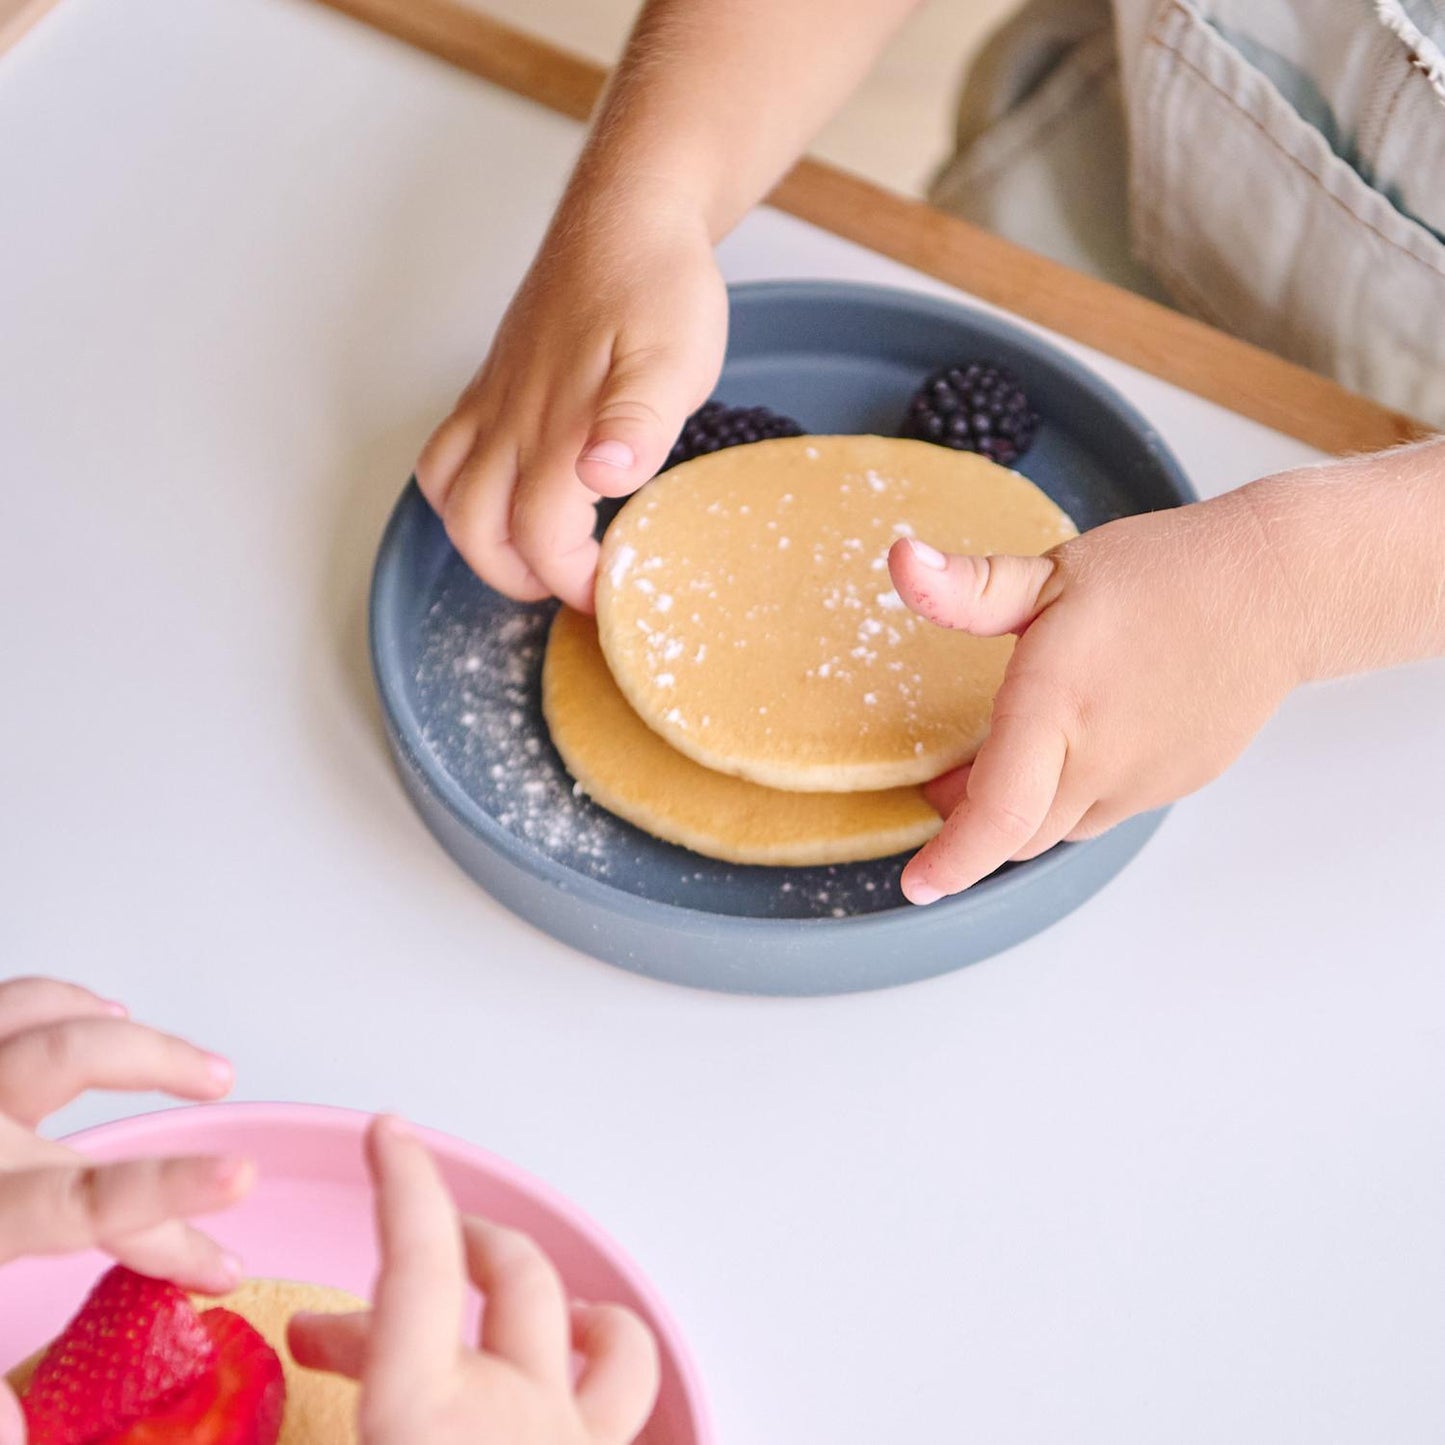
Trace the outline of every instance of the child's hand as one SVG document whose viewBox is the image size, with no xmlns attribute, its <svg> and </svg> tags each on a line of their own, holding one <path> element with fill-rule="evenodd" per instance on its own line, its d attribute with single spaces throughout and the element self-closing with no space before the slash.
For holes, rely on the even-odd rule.
<svg viewBox="0 0 1445 1445">
<path fill-rule="evenodd" d="M 696 218 L 669 220 L 655 206 L 638 217 L 620 211 L 573 225 L 561 219 L 506 315 L 482 368 L 428 442 L 416 466 L 418 482 L 463 557 L 484 580 L 507 595 L 526 602 L 552 594 L 590 614 L 598 548 L 593 536 L 597 498 L 629 495 L 659 469 L 688 414 L 706 399 L 720 370 L 726 334 L 726 295 L 704 226 Z"/>
<path fill-rule="evenodd" d="M 656 1347 L 645 1325 L 631 1312 L 616 1305 L 568 1303 L 561 1281 L 548 1259 L 523 1235 L 474 1218 L 459 1218 L 428 1152 L 397 1120 L 381 1117 L 368 1134 L 368 1160 L 376 1187 L 376 1210 L 382 1263 L 372 1310 L 350 1316 L 299 1315 L 290 1323 L 290 1346 L 299 1363 L 361 1380 L 360 1431 L 361 1445 L 477 1445 L 625 1445 L 643 1428 L 659 1388 Z M 486 1296 L 481 1338 L 475 1351 L 459 1343 L 468 1279 Z M 584 1362 L 574 1383 L 571 1362 L 574 1349 Z"/>
<path fill-rule="evenodd" d="M 1064 839 L 1091 838 L 1127 818 L 1195 790 L 1227 768 L 1296 682 L 1301 681 L 1302 606 L 1273 549 L 1249 487 L 1207 503 L 1122 520 L 1086 533 L 1039 558 L 943 556 L 928 546 L 900 540 L 889 553 L 890 574 L 901 597 L 919 614 L 941 625 L 990 636 L 1014 632 L 1020 637 L 994 705 L 990 732 L 973 763 L 932 783 L 929 797 L 948 818 L 941 832 L 910 861 L 902 877 L 905 896 L 919 905 L 965 889 L 1010 859 L 1029 859 Z"/>
<path fill-rule="evenodd" d="M 98 1165 L 34 1132 L 42 1119 L 91 1088 L 165 1092 L 188 1100 L 215 1100 L 229 1091 L 232 1075 L 229 1064 L 181 1040 L 130 1022 L 124 1009 L 72 984 L 29 978 L 0 983 L 0 1263 L 23 1255 L 71 1253 L 97 1247 L 140 1272 L 172 1279 L 183 1287 L 219 1294 L 236 1287 L 241 1269 L 216 1243 L 183 1221 L 230 1206 L 248 1190 L 253 1172 L 245 1161 L 208 1157 L 149 1159 Z"/>
</svg>

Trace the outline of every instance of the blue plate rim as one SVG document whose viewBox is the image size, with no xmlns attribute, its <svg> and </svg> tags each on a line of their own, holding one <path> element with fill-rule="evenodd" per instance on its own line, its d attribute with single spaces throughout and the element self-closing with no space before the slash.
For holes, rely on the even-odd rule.
<svg viewBox="0 0 1445 1445">
<path fill-rule="evenodd" d="M 721 913 L 680 903 L 645 898 L 563 865 L 510 832 L 479 806 L 421 744 L 424 728 L 410 705 L 408 683 L 399 664 L 401 648 L 384 646 L 402 607 L 389 605 L 400 598 L 399 556 L 404 533 L 432 515 L 413 475 L 391 513 L 378 548 L 368 599 L 368 642 L 374 679 L 393 743 L 405 763 L 457 822 L 515 867 L 608 912 L 632 915 L 639 909 L 684 929 L 701 921 L 737 934 L 791 933 L 799 927 L 879 933 L 915 925 L 920 909 L 901 900 L 896 907 L 846 917 L 780 918 Z M 956 318 L 962 311 L 979 331 L 1029 353 L 1032 361 L 1060 372 L 1101 406 L 1121 415 L 1144 442 L 1183 505 L 1199 497 L 1157 429 L 1117 389 L 1049 341 L 1020 325 L 964 303 L 890 286 L 842 281 L 764 280 L 729 286 L 730 311 L 785 299 L 877 304 L 895 314 L 901 309 L 932 318 Z M 928 906 L 931 917 L 1005 902 L 1015 891 L 1031 889 L 1052 873 L 1068 867 L 1075 851 L 1092 847 L 1093 841 L 1063 844 L 1002 874 L 990 875 L 963 892 Z"/>
</svg>

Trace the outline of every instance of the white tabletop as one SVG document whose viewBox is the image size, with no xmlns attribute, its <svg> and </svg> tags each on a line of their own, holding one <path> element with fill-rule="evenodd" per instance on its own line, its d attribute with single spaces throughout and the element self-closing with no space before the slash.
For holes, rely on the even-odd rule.
<svg viewBox="0 0 1445 1445">
<path fill-rule="evenodd" d="M 1134 865 L 1080 912 L 1010 954 L 950 977 L 888 993 L 796 1002 L 715 996 L 649 982 L 573 953 L 507 915 L 451 864 L 412 813 L 387 763 L 364 653 L 363 606 L 373 548 L 422 438 L 480 356 L 577 147 L 578 128 L 298 0 L 70 0 L 0 67 L 0 953 L 6 970 L 75 976 L 235 1058 L 241 1096 L 394 1107 L 506 1154 L 576 1197 L 634 1252 L 675 1307 L 702 1360 L 725 1441 L 772 1445 L 920 1442 L 1426 1442 L 1445 1436 L 1445 977 L 1439 864 L 1445 853 L 1445 666 L 1418 667 L 1297 696 L 1225 780 L 1180 807 Z M 1304 458 L 1303 448 L 1122 366 L 1092 359 L 1152 417 L 1208 492 Z M 761 213 L 722 249 L 729 276 L 843 276 L 943 289 L 800 223 Z M 88 1101 L 59 1122 L 74 1127 L 141 1107 L 124 1099 Z"/>
</svg>

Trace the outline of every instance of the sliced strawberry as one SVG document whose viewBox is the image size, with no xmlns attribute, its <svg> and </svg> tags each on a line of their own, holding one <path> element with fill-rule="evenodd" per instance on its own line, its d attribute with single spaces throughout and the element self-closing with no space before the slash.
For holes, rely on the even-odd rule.
<svg viewBox="0 0 1445 1445">
<path fill-rule="evenodd" d="M 100 1279 L 78 1312 L 40 1360 L 23 1401 L 30 1445 L 89 1445 L 123 1429 L 203 1378 L 215 1358 L 216 1344 L 184 1292 L 174 1286 L 115 1265 Z"/>
<path fill-rule="evenodd" d="M 285 1402 L 285 1384 L 280 1360 L 261 1335 L 240 1315 L 215 1307 L 199 1316 L 216 1352 L 214 1367 L 186 1391 L 123 1432 L 105 1438 L 94 1445 L 222 1445 L 275 1445 L 280 1432 Z"/>
</svg>

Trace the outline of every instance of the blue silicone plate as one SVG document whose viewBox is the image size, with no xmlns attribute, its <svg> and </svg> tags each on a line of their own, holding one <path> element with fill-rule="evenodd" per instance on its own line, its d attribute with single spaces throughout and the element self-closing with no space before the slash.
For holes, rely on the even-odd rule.
<svg viewBox="0 0 1445 1445">
<path fill-rule="evenodd" d="M 391 746 L 404 784 L 429 827 L 460 865 L 499 901 L 554 936 L 596 957 L 654 977 L 710 989 L 771 994 L 827 994 L 895 985 L 951 970 L 1000 951 L 1048 926 L 1091 896 L 1139 850 L 1161 821 L 1159 813 L 1138 818 L 1089 843 L 1062 845 L 1037 860 L 1005 868 L 956 898 L 919 910 L 903 902 L 897 886 L 904 858 L 812 869 L 740 868 L 656 840 L 578 796 L 550 744 L 540 710 L 539 671 L 551 605 L 520 605 L 501 597 L 469 573 L 413 483 L 406 489 L 385 532 L 373 579 L 370 614 L 373 661 Z M 1190 502 L 1195 494 L 1158 435 L 1128 403 L 1080 364 L 1009 322 L 918 294 L 846 283 L 755 283 L 733 288 L 729 352 L 716 395 L 732 404 L 764 404 L 796 418 L 811 432 L 895 432 L 909 397 L 929 370 L 961 360 L 984 358 L 1004 363 L 1022 378 L 1044 422 L 1020 468 L 1086 529 L 1123 515 Z"/>
</svg>

